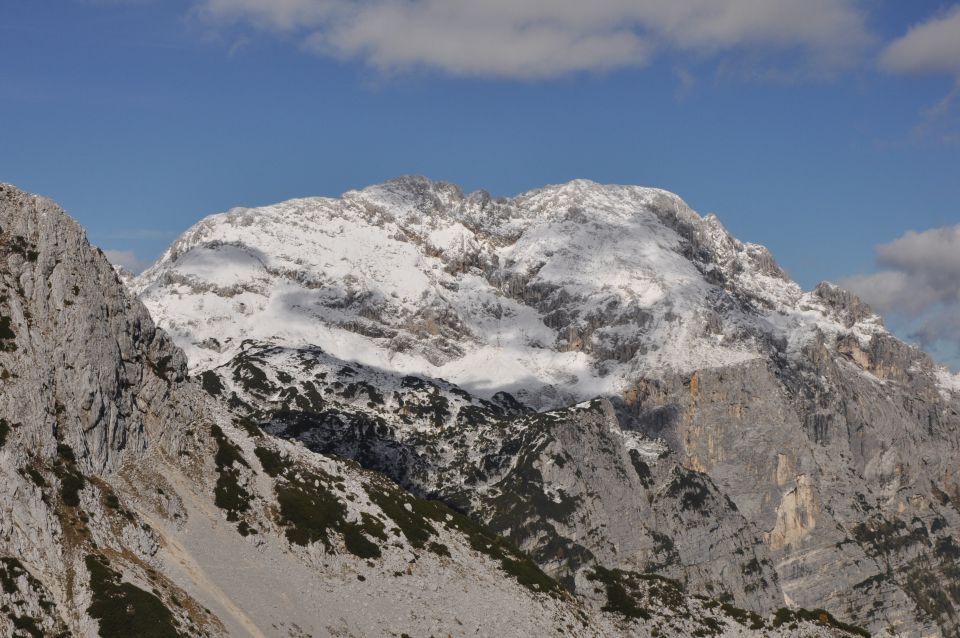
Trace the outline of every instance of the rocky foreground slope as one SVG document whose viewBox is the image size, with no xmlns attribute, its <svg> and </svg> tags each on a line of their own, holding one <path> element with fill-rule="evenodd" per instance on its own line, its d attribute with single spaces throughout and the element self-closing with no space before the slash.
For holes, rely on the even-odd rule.
<svg viewBox="0 0 960 638">
<path fill-rule="evenodd" d="M 269 432 L 383 472 L 416 494 L 441 500 L 510 539 L 571 591 L 586 595 L 595 589 L 597 569 L 666 574 L 694 592 L 769 615 L 781 607 L 819 607 L 879 634 L 958 636 L 960 613 L 960 509 L 959 381 L 921 352 L 896 340 L 867 305 L 829 283 L 805 292 L 782 272 L 765 248 L 736 241 L 713 216 L 701 217 L 669 192 L 578 181 L 500 200 L 420 178 L 403 178 L 334 199 L 314 198 L 211 216 L 190 229 L 133 286 L 153 314 L 184 350 L 206 390 Z"/>
<path fill-rule="evenodd" d="M 686 596 L 677 582 L 594 566 L 584 593 L 576 598 L 503 539 L 442 504 L 414 497 L 380 474 L 267 435 L 187 378 L 185 357 L 117 278 L 104 256 L 88 244 L 80 227 L 49 201 L 0 184 L 0 631 L 7 636 L 139 636 L 518 635 L 839 635 L 845 630 L 824 612 L 787 612 L 766 619 L 710 599 Z"/>
</svg>

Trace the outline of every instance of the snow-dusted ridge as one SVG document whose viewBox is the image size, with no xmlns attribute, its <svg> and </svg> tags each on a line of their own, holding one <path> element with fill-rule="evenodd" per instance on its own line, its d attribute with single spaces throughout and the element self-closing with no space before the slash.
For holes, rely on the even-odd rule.
<svg viewBox="0 0 960 638">
<path fill-rule="evenodd" d="M 483 397 L 504 390 L 516 393 L 533 406 L 544 408 L 626 391 L 630 380 L 665 371 L 681 372 L 739 363 L 763 356 L 772 343 L 788 352 L 797 351 L 817 335 L 851 335 L 864 348 L 873 335 L 886 332 L 879 318 L 868 310 L 856 315 L 828 304 L 821 293 L 804 291 L 782 273 L 765 247 L 736 241 L 713 215 L 698 216 L 677 196 L 659 189 L 601 185 L 584 179 L 495 200 L 482 191 L 464 195 L 456 186 L 407 176 L 334 198 L 304 198 L 259 208 L 238 208 L 204 219 L 182 235 L 151 268 L 136 279 L 134 287 L 153 314 L 187 352 L 192 370 L 205 370 L 229 361 L 246 338 L 293 347 L 319 346 L 335 357 L 401 373 L 448 379 Z"/>
<path fill-rule="evenodd" d="M 937 584 L 954 582 L 960 563 L 953 539 L 960 526 L 960 477 L 956 470 L 960 420 L 956 377 L 938 369 L 928 356 L 891 336 L 875 313 L 852 294 L 826 282 L 807 292 L 787 277 L 764 247 L 735 240 L 713 215 L 701 217 L 676 196 L 661 190 L 576 181 L 501 199 L 410 176 L 333 198 L 300 199 L 258 209 L 237 209 L 205 219 L 185 234 L 133 285 L 159 322 L 183 346 L 204 388 L 269 433 L 386 474 L 409 490 L 453 504 L 529 553 L 541 568 L 578 592 L 595 590 L 592 566 L 671 576 L 695 593 L 724 597 L 764 615 L 785 606 L 820 607 L 871 630 L 907 636 L 954 635 L 960 598 Z"/>
<path fill-rule="evenodd" d="M 519 636 L 709 635 L 716 636 L 850 636 L 843 624 L 810 611 L 761 616 L 703 597 L 686 596 L 679 583 L 644 574 L 603 569 L 584 570 L 583 596 L 564 590 L 504 540 L 442 504 L 417 498 L 379 474 L 269 436 L 227 401 L 208 395 L 213 375 L 204 375 L 202 387 L 186 376 L 186 359 L 131 295 L 105 257 L 86 242 L 82 229 L 51 202 L 0 183 L 0 495 L 0 636 L 375 636 L 388 635 Z M 439 386 L 414 378 L 408 396 L 442 404 Z M 309 350 L 277 354 L 299 356 L 298 364 L 317 365 Z M 443 387 L 465 405 L 475 400 L 450 385 Z M 530 414 L 528 419 L 563 422 L 565 418 Z M 337 377 L 351 376 L 340 364 Z M 329 374 L 332 388 L 344 385 Z M 283 368 L 270 371 L 280 382 Z"/>
</svg>

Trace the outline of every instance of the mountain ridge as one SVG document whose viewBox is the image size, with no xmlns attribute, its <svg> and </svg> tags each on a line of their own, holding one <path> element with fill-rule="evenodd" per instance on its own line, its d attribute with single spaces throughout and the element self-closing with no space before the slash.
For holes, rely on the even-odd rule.
<svg viewBox="0 0 960 638">
<path fill-rule="evenodd" d="M 663 633 L 721 635 L 841 636 L 853 630 L 824 613 L 796 611 L 763 618 L 734 607 L 687 595 L 677 583 L 643 574 L 594 569 L 579 597 L 566 592 L 507 541 L 446 506 L 414 496 L 380 474 L 266 434 L 226 402 L 209 395 L 210 378 L 188 379 L 184 355 L 126 288 L 103 254 L 89 245 L 81 228 L 51 201 L 0 184 L 0 514 L 0 631 L 11 636 L 253 636 L 453 634 L 458 635 L 599 635 Z"/>
<path fill-rule="evenodd" d="M 206 218 L 178 240 L 164 258 L 137 279 L 133 288 L 188 355 L 192 373 L 203 376 L 264 429 L 381 470 L 410 489 L 445 499 L 507 535 L 557 577 L 574 579 L 591 563 L 578 556 L 601 556 L 604 569 L 667 570 L 694 592 L 727 591 L 738 605 L 766 613 L 781 604 L 821 607 L 876 630 L 911 635 L 956 633 L 957 592 L 920 583 L 947 583 L 958 568 L 948 540 L 959 523 L 960 488 L 951 456 L 957 449 L 958 409 L 954 378 L 919 350 L 896 339 L 862 301 L 829 283 L 805 292 L 784 274 L 766 248 L 732 238 L 715 216 L 700 217 L 672 193 L 639 187 L 605 186 L 582 180 L 498 199 L 421 178 L 403 178 L 334 198 L 304 199 Z M 502 429 L 474 425 L 478 414 L 500 421 L 484 404 L 502 393 L 544 413 L 599 397 L 609 401 L 619 429 L 666 450 L 662 460 L 609 470 L 662 510 L 658 515 L 640 501 L 627 514 L 642 539 L 628 554 L 606 552 L 631 538 L 614 528 L 590 531 L 577 527 L 606 496 L 599 482 L 612 458 L 630 459 L 630 443 L 610 438 L 613 456 L 569 438 L 555 425 L 529 440 L 516 416 Z M 712 536 L 691 542 L 700 524 L 725 539 L 744 519 L 757 564 L 718 552 L 715 573 L 698 571 Z M 497 528 L 497 506 L 485 500 L 512 484 L 528 517 Z M 474 477 L 474 466 L 507 469 L 472 483 L 460 497 L 450 491 L 463 477 L 443 476 L 448 451 L 463 455 L 455 470 Z M 559 493 L 581 495 L 545 529 L 534 525 L 543 495 Z M 562 470 L 546 451 L 583 463 L 579 476 Z M 459 435 L 479 426 L 478 439 Z"/>
<path fill-rule="evenodd" d="M 627 264 L 633 266 L 638 264 L 646 269 L 657 265 L 656 257 L 666 257 L 671 262 L 662 270 L 676 281 L 668 280 L 663 284 L 673 289 L 697 284 L 698 280 L 704 285 L 694 292 L 707 296 L 711 278 L 737 278 L 736 270 L 746 264 L 752 267 L 753 282 L 739 282 L 747 295 L 759 295 L 760 302 L 767 305 L 785 304 L 792 307 L 799 304 L 820 305 L 821 312 L 826 309 L 819 298 L 811 293 L 805 293 L 787 280 L 766 249 L 754 244 L 742 244 L 731 237 L 714 217 L 701 218 L 691 211 L 674 195 L 659 190 L 634 187 L 608 187 L 581 180 L 558 186 L 531 191 L 511 199 L 492 200 L 481 191 L 464 196 L 456 187 L 419 178 L 403 178 L 383 185 L 346 193 L 343 200 L 320 198 L 292 200 L 281 205 L 256 209 L 235 209 L 231 212 L 209 218 L 185 233 L 162 259 L 138 278 L 135 287 L 150 306 L 151 292 L 147 290 L 161 274 L 182 276 L 183 273 L 171 271 L 168 265 L 177 261 L 177 253 L 188 248 L 192 242 L 202 242 L 205 234 L 218 232 L 233 239 L 219 241 L 237 241 L 246 248 L 237 250 L 233 256 L 236 261 L 258 273 L 247 278 L 244 283 L 255 288 L 257 280 L 270 278 L 269 273 L 263 273 L 258 254 L 243 253 L 256 245 L 257 239 L 244 237 L 242 224 L 255 224 L 254 217 L 270 228 L 270 219 L 277 218 L 280 249 L 270 248 L 265 252 L 275 260 L 280 259 L 274 266 L 279 269 L 277 281 L 298 288 L 295 278 L 311 272 L 329 272 L 332 279 L 350 288 L 331 302 L 356 303 L 355 296 L 364 296 L 367 304 L 358 308 L 361 317 L 332 317 L 325 322 L 331 324 L 342 320 L 364 323 L 362 312 L 375 313 L 384 307 L 389 312 L 404 313 L 436 323 L 436 318 L 429 315 L 439 313 L 443 316 L 473 314 L 485 315 L 486 324 L 468 327 L 479 333 L 497 333 L 497 326 L 491 325 L 500 319 L 491 316 L 490 308 L 459 307 L 444 297 L 444 286 L 471 284 L 486 288 L 488 293 L 484 301 L 502 306 L 494 309 L 494 314 L 501 311 L 524 313 L 527 303 L 510 304 L 510 287 L 522 285 L 528 288 L 525 278 L 533 276 L 544 291 L 535 294 L 548 296 L 558 279 L 571 279 L 569 260 L 545 258 L 543 254 L 554 249 L 545 247 L 549 241 L 560 243 L 554 231 L 578 225 L 555 224 L 544 229 L 533 229 L 541 234 L 530 240 L 537 245 L 516 246 L 509 252 L 494 250 L 517 233 L 527 209 L 518 212 L 526 203 L 533 202 L 531 216 L 542 218 L 577 215 L 576 204 L 564 205 L 563 200 L 570 197 L 570 191 L 582 192 L 584 188 L 593 199 L 611 208 L 602 195 L 608 191 L 631 194 L 630 205 L 614 211 L 612 216 L 632 214 L 651 208 L 669 223 L 647 217 L 646 225 L 633 229 L 639 232 L 659 232 L 646 245 L 653 254 Z M 606 269 L 625 281 L 615 295 L 605 296 L 596 290 L 586 290 L 592 304 L 569 305 L 555 299 L 549 301 L 559 306 L 547 319 L 559 322 L 558 330 L 545 331 L 536 316 L 519 317 L 515 323 L 525 319 L 530 325 L 520 326 L 531 332 L 529 342 L 538 338 L 545 343 L 534 343 L 535 347 L 548 347 L 558 340 L 568 337 L 567 351 L 575 351 L 593 328 L 591 322 L 610 320 L 597 305 L 599 301 L 623 303 L 628 311 L 641 312 L 656 303 L 657 299 L 643 299 L 631 286 L 650 296 L 662 295 L 655 275 L 646 273 L 638 278 L 624 275 L 623 268 L 613 264 Z M 355 260 L 351 254 L 338 254 L 332 245 L 333 237 L 309 237 L 318 242 L 321 250 L 335 258 L 349 262 L 349 269 L 330 270 L 327 265 L 310 263 L 310 256 L 291 252 L 295 243 L 304 239 L 283 236 L 281 225 L 286 224 L 306 232 L 321 224 L 339 224 L 341 219 L 348 223 L 354 222 L 360 226 L 348 228 L 348 236 L 338 239 L 343 245 L 356 240 L 363 249 Z M 661 356 L 651 356 L 650 367 L 655 370 L 671 367 L 689 370 L 706 366 L 712 354 L 714 363 L 721 365 L 732 358 L 759 356 L 754 352 L 738 352 L 736 348 L 721 348 L 710 339 L 696 339 L 700 352 L 695 356 L 688 352 L 666 352 Z M 450 364 L 451 357 L 444 355 L 442 347 L 454 345 L 440 338 L 441 349 L 426 349 L 411 361 L 403 362 L 391 361 L 389 367 L 399 368 L 406 364 L 405 370 L 451 379 L 480 392 L 479 381 L 471 387 L 466 371 Z M 436 277 L 430 281 L 424 281 L 418 264 L 431 259 L 437 260 L 427 270 L 439 268 L 449 270 L 480 267 L 488 282 L 475 282 L 466 277 L 453 280 Z M 682 336 L 666 330 L 644 343 L 620 343 L 614 329 L 609 328 L 610 337 L 604 345 L 618 355 L 628 356 L 635 348 L 644 347 L 664 348 L 663 342 L 676 341 Z M 671 223 L 690 237 L 691 250 L 700 252 L 711 261 L 698 264 L 707 272 L 701 273 L 691 272 L 669 248 L 686 238 L 670 227 Z M 542 370 L 555 362 L 537 362 L 535 353 L 515 335 L 500 335 L 500 348 L 508 338 L 531 359 L 530 365 L 517 370 L 515 374 L 520 378 L 531 372 L 534 377 L 544 377 L 544 385 L 551 385 L 549 375 Z M 687 303 L 695 310 L 709 316 L 698 317 L 699 330 L 706 331 L 717 327 L 717 317 L 708 315 L 711 311 L 681 298 L 671 299 L 660 305 Z M 392 237 L 378 237 L 369 245 L 363 245 L 364 238 L 354 236 L 349 232 L 371 231 L 379 227 L 404 235 L 404 241 L 392 241 Z M 590 398 L 603 389 L 612 390 L 593 374 L 583 379 L 584 384 L 591 387 L 566 401 Z M 222 285 L 227 294 L 243 297 L 245 292 L 251 292 L 251 300 L 257 304 L 257 290 L 232 289 L 239 282 L 230 280 L 204 282 L 211 286 Z M 386 255 L 380 261 L 362 256 L 392 250 L 398 246 L 402 248 L 418 248 L 418 254 Z M 875 316 L 862 318 L 863 338 L 874 332 L 883 330 L 881 321 Z M 494 222 L 470 222 L 472 227 L 479 229 L 473 237 L 468 237 L 462 221 L 476 220 L 481 214 L 488 215 Z M 561 362 L 560 367 L 566 373 L 579 373 L 578 367 L 584 364 L 571 355 L 569 362 Z M 652 320 L 662 323 L 672 318 L 673 309 L 668 307 L 652 316 Z M 192 366 L 196 367 L 199 362 L 212 357 L 211 353 L 197 350 L 191 353 Z M 319 281 L 304 281 L 299 288 L 309 302 L 310 288 L 324 285 Z M 322 345 L 323 339 L 308 333 L 292 336 L 305 342 Z M 391 302 L 390 295 L 407 294 L 413 306 Z M 418 211 L 425 221 L 419 223 L 402 221 Z M 308 312 L 302 316 L 277 318 L 282 321 L 311 320 Z M 452 206 L 453 210 L 446 220 L 436 206 Z M 431 294 L 430 303 L 417 303 L 413 296 Z M 166 324 L 176 332 L 179 318 L 171 315 Z M 172 312 L 176 310 L 155 303 L 152 307 L 155 312 Z M 572 322 L 562 316 L 563 312 L 575 312 L 582 315 Z M 648 208 L 643 202 L 651 198 L 668 198 Z M 597 276 L 611 276 L 600 263 L 595 269 Z M 789 336 L 789 331 L 797 326 L 780 326 L 780 337 Z M 616 236 L 602 235 L 592 241 L 614 241 Z M 621 313 L 614 313 L 613 320 L 630 320 Z M 292 279 L 285 278 L 283 268 L 295 273 Z M 804 317 L 792 316 L 793 323 L 804 323 Z M 181 338 L 189 351 L 195 343 Z M 427 330 L 443 330 L 441 326 L 426 325 Z M 624 231 L 622 224 L 607 229 L 613 231 Z M 376 365 L 377 361 L 360 359 L 361 363 Z M 536 269 L 545 267 L 548 272 L 532 274 Z M 251 310 L 254 314 L 271 310 L 264 308 Z M 565 285 L 565 293 L 574 290 L 575 286 Z M 400 281 L 399 272 L 403 272 L 408 281 Z M 549 269 L 560 270 L 552 279 Z M 577 334 L 559 335 L 561 329 Z M 305 243 L 303 251 L 312 250 L 310 243 Z M 392 346 L 402 350 L 405 344 L 399 343 Z M 362 343 L 351 343 L 359 351 Z M 189 311 L 185 311 L 184 319 L 190 320 Z M 538 310 L 549 309 L 543 302 Z M 385 326 L 393 332 L 398 326 Z M 728 299 L 719 299 L 723 303 L 733 303 Z M 489 241 L 480 241 L 489 236 L 494 238 Z M 337 202 L 342 202 L 339 208 L 333 208 Z M 573 283 L 578 284 L 577 277 L 572 277 Z M 509 259 L 520 264 L 509 264 Z M 266 319 L 273 318 L 267 311 Z M 272 303 L 271 298 L 262 303 Z M 494 343 L 486 346 L 499 347 Z M 401 197 L 406 192 L 407 200 Z"/>
</svg>

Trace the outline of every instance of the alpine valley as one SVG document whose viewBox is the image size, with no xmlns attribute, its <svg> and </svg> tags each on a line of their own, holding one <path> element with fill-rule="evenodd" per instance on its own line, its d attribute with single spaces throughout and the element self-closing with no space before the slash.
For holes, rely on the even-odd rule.
<svg viewBox="0 0 960 638">
<path fill-rule="evenodd" d="M 49 200 L 0 184 L 0 627 L 9 636 L 854 636 L 960 636 L 960 379 L 890 334 L 867 305 L 830 283 L 805 292 L 785 275 L 765 248 L 735 240 L 713 216 L 700 217 L 675 195 L 654 189 L 575 181 L 500 200 L 415 176 L 330 198 L 312 198 L 212 215 L 182 234 L 153 266 L 137 277 L 113 267 L 73 220 Z"/>
</svg>

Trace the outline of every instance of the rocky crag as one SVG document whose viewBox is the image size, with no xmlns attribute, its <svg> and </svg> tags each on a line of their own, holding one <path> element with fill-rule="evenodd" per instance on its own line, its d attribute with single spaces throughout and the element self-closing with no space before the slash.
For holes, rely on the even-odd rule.
<svg viewBox="0 0 960 638">
<path fill-rule="evenodd" d="M 439 502 L 419 499 L 378 473 L 265 434 L 187 375 L 186 358 L 124 286 L 102 254 L 87 243 L 81 228 L 50 201 L 0 184 L 0 584 L 0 631 L 9 636 L 104 636 L 545 635 L 683 634 L 712 635 L 841 635 L 850 630 L 824 612 L 786 612 L 765 619 L 712 599 L 687 596 L 676 581 L 595 566 L 585 577 L 592 586 L 575 598 L 506 540 Z"/>
<path fill-rule="evenodd" d="M 695 214 L 676 195 L 652 189 L 571 182 L 500 200 L 420 178 L 403 178 L 331 199 L 303 199 L 258 209 L 237 209 L 205 219 L 188 231 L 132 286 L 187 355 L 191 373 L 238 414 L 248 414 L 264 430 L 385 473 L 416 494 L 441 500 L 510 539 L 571 591 L 590 593 L 598 569 L 663 573 L 693 592 L 768 615 L 781 607 L 818 607 L 878 634 L 958 636 L 960 488 L 957 466 L 960 380 L 891 335 L 867 305 L 829 283 L 805 292 L 785 275 L 765 248 L 733 239 L 715 217 Z"/>
</svg>

